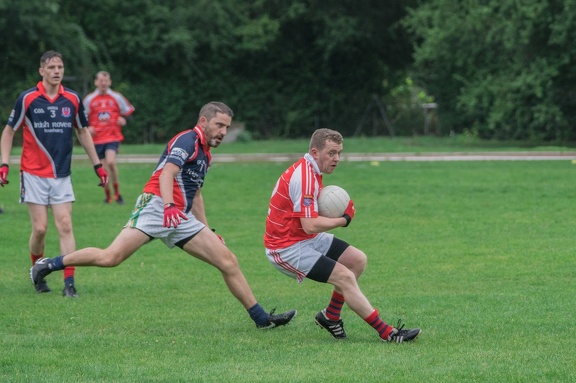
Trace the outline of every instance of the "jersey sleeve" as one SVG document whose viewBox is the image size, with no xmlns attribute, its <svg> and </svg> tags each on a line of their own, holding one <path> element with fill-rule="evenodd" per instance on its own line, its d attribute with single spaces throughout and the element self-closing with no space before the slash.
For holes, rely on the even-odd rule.
<svg viewBox="0 0 576 383">
<path fill-rule="evenodd" d="M 11 126 L 15 131 L 19 129 L 22 125 L 25 117 L 25 103 L 24 94 L 20 94 L 16 101 L 14 106 L 7 121 L 7 125 Z"/>
<path fill-rule="evenodd" d="M 185 134 L 175 137 L 174 139 L 169 145 L 166 158 L 166 162 L 172 163 L 182 168 L 187 161 L 194 158 L 198 145 L 198 141 L 195 134 Z"/>
</svg>

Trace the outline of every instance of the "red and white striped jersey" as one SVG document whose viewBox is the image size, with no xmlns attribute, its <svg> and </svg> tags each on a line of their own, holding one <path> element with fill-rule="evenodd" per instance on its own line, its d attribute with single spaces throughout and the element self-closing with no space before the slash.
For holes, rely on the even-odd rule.
<svg viewBox="0 0 576 383">
<path fill-rule="evenodd" d="M 121 93 L 108 89 L 106 94 L 100 94 L 98 90 L 93 91 L 84 98 L 84 104 L 88 117 L 89 124 L 94 128 L 95 134 L 93 138 L 94 144 L 103 144 L 113 142 L 119 142 L 123 141 L 124 137 L 122 133 L 122 128 L 118 123 L 118 118 L 130 116 L 136 110 L 132 105 Z"/>
<path fill-rule="evenodd" d="M 313 157 L 308 153 L 284 172 L 277 182 L 272 194 L 269 207 L 264 238 L 265 247 L 272 250 L 284 248 L 301 241 L 315 237 L 318 234 L 307 234 L 302 227 L 300 218 L 313 218 L 318 217 L 317 198 L 322 185 L 322 175 Z"/>
</svg>

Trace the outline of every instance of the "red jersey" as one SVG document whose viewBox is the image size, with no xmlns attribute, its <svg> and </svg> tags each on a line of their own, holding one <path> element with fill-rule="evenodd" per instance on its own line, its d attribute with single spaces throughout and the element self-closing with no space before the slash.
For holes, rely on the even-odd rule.
<svg viewBox="0 0 576 383">
<path fill-rule="evenodd" d="M 314 218 L 318 217 L 317 197 L 322 186 L 322 175 L 314 159 L 310 154 L 306 154 L 304 157 L 287 169 L 278 180 L 271 197 L 266 224 L 264 239 L 265 248 L 274 250 L 284 248 L 301 241 L 315 237 L 318 234 L 307 234 L 302 227 L 300 218 Z"/>
<path fill-rule="evenodd" d="M 124 138 L 122 134 L 121 127 L 118 123 L 119 118 L 131 115 L 135 109 L 125 97 L 118 92 L 108 89 L 106 94 L 101 94 L 96 90 L 86 96 L 84 100 L 84 104 L 88 117 L 89 124 L 95 129 L 95 133 L 93 137 L 94 144 L 103 144 L 113 142 L 121 142 Z"/>
</svg>

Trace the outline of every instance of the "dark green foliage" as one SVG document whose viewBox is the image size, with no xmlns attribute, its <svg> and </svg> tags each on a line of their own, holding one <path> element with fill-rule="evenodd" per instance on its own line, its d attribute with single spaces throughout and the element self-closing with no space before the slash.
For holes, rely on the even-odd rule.
<svg viewBox="0 0 576 383">
<path fill-rule="evenodd" d="M 554 140 L 559 142 L 574 141 L 576 137 L 574 108 L 576 103 L 574 60 L 576 53 L 573 42 L 576 37 L 575 4 L 573 0 L 527 1 L 469 1 L 431 0 L 412 11 L 404 23 L 418 38 L 415 54 L 415 73 L 420 84 L 424 84 L 427 90 L 436 97 L 441 107 L 441 115 L 450 122 L 451 128 L 459 132 L 467 130 L 484 138 Z"/>
<path fill-rule="evenodd" d="M 66 85 L 84 94 L 93 89 L 94 72 L 105 69 L 112 73 L 113 87 L 126 95 L 137 108 L 133 121 L 124 131 L 128 143 L 157 142 L 195 123 L 199 107 L 210 100 L 223 100 L 235 110 L 235 121 L 243 123 L 254 138 L 307 138 L 317 127 L 331 127 L 347 135 L 390 135 L 390 129 L 382 122 L 380 110 L 366 112 L 375 99 L 382 102 L 397 135 L 464 133 L 482 138 L 548 141 L 563 144 L 576 141 L 576 70 L 574 64 L 576 57 L 576 3 L 572 0 L 519 1 L 509 0 L 462 1 L 440 0 L 338 0 L 334 1 L 298 0 L 287 2 L 275 0 L 135 0 L 127 2 L 112 0 L 29 0 L 22 2 L 0 0 L 0 47 L 1 51 L 0 112 L 5 120 L 18 93 L 38 82 L 38 60 L 42 52 L 52 48 L 65 54 Z M 432 127 L 424 126 L 422 92 L 440 105 Z"/>
<path fill-rule="evenodd" d="M 326 2 L 314 1 L 211 0 L 185 1 L 134 0 L 129 2 L 75 0 L 0 2 L 0 8 L 7 17 L 0 25 L 1 35 L 14 37 L 2 40 L 2 52 L 9 52 L 3 63 L 4 78 L 1 109 L 3 115 L 7 115 L 18 92 L 31 86 L 38 80 L 36 61 L 44 49 L 55 49 L 64 52 L 68 78 L 65 84 L 83 93 L 92 89 L 94 73 L 102 69 L 112 72 L 113 88 L 124 92 L 137 108 L 132 124 L 124 130 L 128 142 L 137 143 L 161 140 L 175 132 L 195 124 L 199 107 L 208 101 L 216 99 L 229 103 L 236 112 L 236 121 L 243 122 L 256 137 L 306 137 L 318 126 L 330 126 L 350 135 L 373 94 L 381 95 L 396 81 L 404 78 L 404 71 L 411 58 L 407 38 L 395 24 L 405 13 L 405 5 L 416 2 L 390 2 L 384 8 L 380 3 L 366 0 Z"/>
</svg>

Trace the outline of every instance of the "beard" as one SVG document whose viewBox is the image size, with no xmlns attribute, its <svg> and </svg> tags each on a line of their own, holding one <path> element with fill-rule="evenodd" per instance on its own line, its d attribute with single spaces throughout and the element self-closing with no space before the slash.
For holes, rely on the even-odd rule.
<svg viewBox="0 0 576 383">
<path fill-rule="evenodd" d="M 222 141 L 218 139 L 214 138 L 208 140 L 208 145 L 211 147 L 218 147 Z"/>
</svg>

